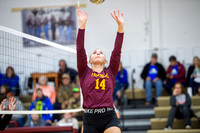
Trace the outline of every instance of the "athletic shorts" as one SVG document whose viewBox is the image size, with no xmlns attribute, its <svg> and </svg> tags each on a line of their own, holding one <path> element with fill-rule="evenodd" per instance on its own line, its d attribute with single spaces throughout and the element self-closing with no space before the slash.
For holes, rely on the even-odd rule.
<svg viewBox="0 0 200 133">
<path fill-rule="evenodd" d="M 120 129 L 120 123 L 118 118 L 117 117 L 116 113 L 113 108 L 112 110 L 100 112 L 93 113 L 96 111 L 90 112 L 84 112 L 83 117 L 83 127 L 84 125 L 83 133 L 104 133 L 105 130 L 111 127 L 119 127 Z"/>
</svg>

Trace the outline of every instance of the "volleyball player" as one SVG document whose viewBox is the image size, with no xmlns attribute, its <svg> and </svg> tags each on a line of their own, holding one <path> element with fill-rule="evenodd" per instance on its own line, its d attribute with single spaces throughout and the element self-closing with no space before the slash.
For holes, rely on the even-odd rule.
<svg viewBox="0 0 200 133">
<path fill-rule="evenodd" d="M 87 64 L 87 58 L 84 46 L 84 38 L 85 30 L 88 14 L 83 14 L 83 12 L 78 8 L 79 28 L 77 39 L 77 64 L 79 77 L 83 95 L 83 106 L 84 110 L 83 121 L 83 133 L 121 133 L 119 121 L 114 110 L 113 103 L 113 99 L 112 99 L 115 80 L 118 70 L 120 61 L 121 53 L 121 49 L 123 41 L 124 31 L 124 26 L 123 14 L 124 13 L 120 14 L 119 10 L 117 14 L 115 10 L 111 15 L 116 21 L 118 25 L 118 30 L 114 48 L 110 59 L 110 63 L 108 67 L 104 69 L 104 66 L 107 62 L 104 53 L 99 49 L 95 49 L 90 56 L 89 62 L 92 68 L 90 69 Z"/>
</svg>

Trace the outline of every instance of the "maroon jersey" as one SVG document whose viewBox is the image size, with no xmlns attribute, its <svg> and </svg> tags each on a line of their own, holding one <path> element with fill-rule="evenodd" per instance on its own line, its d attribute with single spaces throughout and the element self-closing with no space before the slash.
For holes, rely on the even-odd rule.
<svg viewBox="0 0 200 133">
<path fill-rule="evenodd" d="M 84 38 L 85 30 L 81 30 L 80 28 L 78 33 L 77 40 L 77 64 L 79 77 L 80 81 L 80 85 L 82 90 L 83 96 L 83 108 L 88 109 L 93 109 L 107 107 L 114 108 L 113 105 L 113 92 L 115 83 L 115 79 L 118 71 L 120 61 L 121 53 L 121 49 L 123 41 L 123 37 L 124 33 L 117 33 L 114 49 L 111 56 L 109 66 L 101 72 L 99 73 L 94 71 L 90 68 L 88 67 L 87 62 L 87 58 L 84 46 Z"/>
</svg>

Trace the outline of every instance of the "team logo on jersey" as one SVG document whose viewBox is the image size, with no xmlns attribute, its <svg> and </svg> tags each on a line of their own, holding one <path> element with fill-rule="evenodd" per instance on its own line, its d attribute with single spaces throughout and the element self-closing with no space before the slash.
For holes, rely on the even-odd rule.
<svg viewBox="0 0 200 133">
<path fill-rule="evenodd" d="M 104 74 L 106 75 L 102 74 L 98 74 L 93 72 L 91 75 L 91 77 L 96 77 L 105 78 L 109 78 L 108 73 Z"/>
</svg>

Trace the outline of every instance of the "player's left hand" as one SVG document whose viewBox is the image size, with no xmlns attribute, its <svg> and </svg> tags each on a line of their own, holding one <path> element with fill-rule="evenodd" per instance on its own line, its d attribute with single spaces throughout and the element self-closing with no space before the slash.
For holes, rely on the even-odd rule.
<svg viewBox="0 0 200 133">
<path fill-rule="evenodd" d="M 119 33 L 123 33 L 124 31 L 124 24 L 123 13 L 120 14 L 120 13 L 119 9 L 117 14 L 115 10 L 114 11 L 114 15 L 111 11 L 111 16 L 114 18 L 118 25 L 118 31 Z"/>
<path fill-rule="evenodd" d="M 111 16 L 115 19 L 118 25 L 123 26 L 124 24 L 123 13 L 120 14 L 120 13 L 119 9 L 117 14 L 115 10 L 114 11 L 114 15 L 111 11 Z"/>
</svg>

